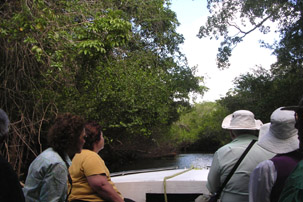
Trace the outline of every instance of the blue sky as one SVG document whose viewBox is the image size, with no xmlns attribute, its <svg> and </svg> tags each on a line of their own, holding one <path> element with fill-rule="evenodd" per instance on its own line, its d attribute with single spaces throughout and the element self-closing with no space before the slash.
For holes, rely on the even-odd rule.
<svg viewBox="0 0 303 202">
<path fill-rule="evenodd" d="M 209 101 L 214 101 L 225 95 L 230 88 L 233 88 L 233 79 L 241 74 L 245 74 L 252 71 L 254 69 L 256 69 L 256 65 L 261 65 L 265 68 L 269 69 L 271 64 L 276 61 L 276 57 L 272 55 L 270 50 L 260 47 L 258 40 L 261 38 L 268 42 L 273 40 L 273 35 L 263 35 L 258 32 L 248 35 L 241 44 L 238 45 L 234 50 L 230 59 L 231 65 L 229 69 L 223 70 L 219 70 L 216 65 L 216 56 L 220 41 L 212 40 L 207 38 L 203 39 L 196 37 L 200 27 L 207 20 L 208 11 L 206 6 L 207 2 L 206 0 L 172 0 L 171 8 L 177 15 L 178 21 L 182 24 L 177 28 L 177 32 L 181 33 L 185 37 L 185 41 L 181 48 L 182 52 L 186 55 L 190 66 L 197 66 L 197 71 L 196 75 L 205 77 L 205 84 L 210 90 L 202 97 L 197 97 L 196 102 Z"/>
</svg>

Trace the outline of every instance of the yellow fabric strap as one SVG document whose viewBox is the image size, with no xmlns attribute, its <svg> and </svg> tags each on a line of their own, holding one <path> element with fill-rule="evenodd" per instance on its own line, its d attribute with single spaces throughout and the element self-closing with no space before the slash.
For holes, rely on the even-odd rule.
<svg viewBox="0 0 303 202">
<path fill-rule="evenodd" d="M 170 176 L 164 177 L 164 194 L 165 202 L 168 202 L 167 198 L 166 187 L 166 180 L 168 180 L 169 179 L 177 176 L 187 172 L 193 169 L 195 167 L 191 167 L 191 168 L 181 172 L 175 174 Z"/>
</svg>

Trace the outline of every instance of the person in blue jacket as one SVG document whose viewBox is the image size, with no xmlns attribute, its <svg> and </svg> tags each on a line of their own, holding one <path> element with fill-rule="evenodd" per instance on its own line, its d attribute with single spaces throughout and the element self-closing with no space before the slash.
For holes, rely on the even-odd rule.
<svg viewBox="0 0 303 202">
<path fill-rule="evenodd" d="M 84 118 L 68 113 L 57 116 L 54 124 L 50 129 L 48 133 L 48 140 L 49 148 L 44 151 L 34 159 L 30 166 L 23 190 L 27 202 L 41 201 L 42 202 L 63 202 L 67 201 L 68 195 L 68 182 L 72 183 L 69 176 L 68 169 L 71 163 L 71 160 L 76 153 L 80 153 L 85 142 Z"/>
</svg>

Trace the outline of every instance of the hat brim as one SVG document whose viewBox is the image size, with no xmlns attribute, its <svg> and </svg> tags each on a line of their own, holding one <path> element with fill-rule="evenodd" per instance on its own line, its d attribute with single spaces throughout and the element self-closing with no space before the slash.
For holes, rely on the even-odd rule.
<svg viewBox="0 0 303 202">
<path fill-rule="evenodd" d="M 227 129 L 229 126 L 231 121 L 232 115 L 233 114 L 228 114 L 230 115 L 226 116 L 222 122 L 221 128 L 222 127 L 223 129 Z"/>
<path fill-rule="evenodd" d="M 288 110 L 295 111 L 299 109 L 303 109 L 303 107 L 301 106 L 289 106 L 281 108 L 281 110 Z"/>
<path fill-rule="evenodd" d="M 291 111 L 303 110 L 303 98 L 302 96 L 301 100 L 300 100 L 298 105 L 294 106 L 290 106 L 282 107 L 281 110 L 293 110 Z"/>
<path fill-rule="evenodd" d="M 298 136 L 296 131 L 294 129 L 294 135 L 287 139 L 279 139 L 275 137 L 272 133 L 270 129 L 269 129 L 267 133 L 259 138 L 258 142 L 257 144 L 263 148 L 269 151 L 277 154 L 281 154 L 291 152 L 298 149 L 299 147 L 299 141 Z"/>
<path fill-rule="evenodd" d="M 223 129 L 232 130 L 259 130 L 262 125 L 263 125 L 262 121 L 259 120 L 255 120 L 255 127 L 234 127 L 230 126 L 231 121 L 232 117 L 232 114 L 228 114 L 230 115 L 226 116 L 222 122 L 221 128 L 222 127 Z"/>
<path fill-rule="evenodd" d="M 258 139 L 261 139 L 268 131 L 270 127 L 270 124 L 272 123 L 266 123 L 264 124 L 260 127 Z"/>
</svg>

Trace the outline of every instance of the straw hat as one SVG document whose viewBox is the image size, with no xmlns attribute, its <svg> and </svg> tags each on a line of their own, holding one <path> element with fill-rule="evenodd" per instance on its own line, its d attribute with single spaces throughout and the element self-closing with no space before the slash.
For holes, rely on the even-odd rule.
<svg viewBox="0 0 303 202">
<path fill-rule="evenodd" d="M 299 142 L 297 133 L 297 129 L 295 129 L 295 122 L 294 113 L 290 111 L 285 111 L 281 110 L 282 108 L 280 107 L 273 112 L 270 118 L 270 126 L 267 132 L 263 136 L 259 138 L 258 144 L 265 149 L 274 153 L 278 154 L 287 153 L 295 150 L 299 148 Z"/>
<path fill-rule="evenodd" d="M 254 118 L 254 114 L 251 112 L 247 110 L 239 110 L 225 117 L 222 123 L 222 127 L 223 129 L 238 130 L 259 130 L 262 124 L 263 123 L 259 120 L 255 120 Z"/>
</svg>

